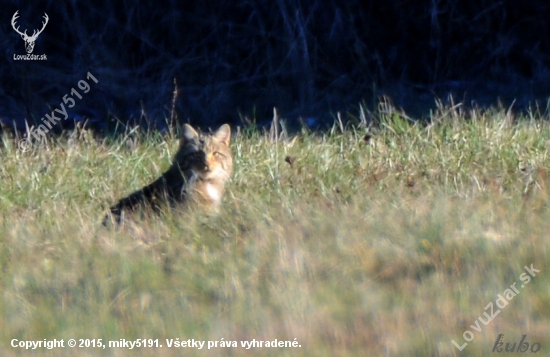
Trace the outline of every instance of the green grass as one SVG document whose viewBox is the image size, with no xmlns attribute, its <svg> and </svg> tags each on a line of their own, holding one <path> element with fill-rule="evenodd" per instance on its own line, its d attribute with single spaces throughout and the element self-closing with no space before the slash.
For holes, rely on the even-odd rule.
<svg viewBox="0 0 550 357">
<path fill-rule="evenodd" d="M 370 130 L 370 140 L 365 140 L 366 130 L 350 126 L 342 133 L 338 126 L 326 134 L 304 132 L 276 143 L 250 129 L 233 137 L 234 171 L 220 216 L 205 217 L 198 213 L 169 212 L 121 232 L 100 226 L 106 208 L 124 195 L 153 180 L 167 168 L 178 144 L 175 138 L 135 132 L 125 139 L 95 140 L 87 133 L 22 152 L 5 137 L 0 159 L 0 293 L 0 350 L 4 356 L 26 355 L 24 350 L 10 347 L 10 340 L 74 339 L 131 340 L 139 338 L 159 339 L 164 348 L 133 350 L 135 356 L 251 356 L 478 356 L 490 354 L 498 334 L 503 333 L 505 342 L 518 342 L 525 333 L 528 343 L 541 342 L 539 355 L 548 355 L 550 318 L 550 259 L 548 239 L 550 230 L 550 189 L 548 185 L 550 124 L 536 118 L 513 117 L 501 110 L 462 112 L 455 108 L 442 108 L 428 125 L 413 124 L 403 113 L 387 107 L 376 115 L 380 124 Z M 480 323 L 481 333 L 470 329 L 486 306 L 514 282 L 519 286 L 524 265 L 541 270 L 487 326 Z M 130 354 L 124 349 L 66 349 L 26 352 L 42 356 L 118 356 Z M 237 342 L 239 347 L 206 350 L 166 348 L 166 339 Z M 302 348 L 241 348 L 240 341 L 297 340 Z M 451 339 L 462 345 L 464 330 L 472 331 L 475 337 L 461 353 L 451 343 Z"/>
</svg>

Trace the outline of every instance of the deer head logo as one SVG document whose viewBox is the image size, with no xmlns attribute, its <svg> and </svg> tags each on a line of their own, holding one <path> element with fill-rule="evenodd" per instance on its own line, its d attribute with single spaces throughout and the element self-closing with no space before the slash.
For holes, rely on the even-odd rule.
<svg viewBox="0 0 550 357">
<path fill-rule="evenodd" d="M 18 17 L 18 9 L 14 15 L 13 15 L 11 23 L 15 31 L 20 34 L 25 43 L 26 52 L 30 54 L 32 53 L 34 48 L 35 42 L 40 33 L 43 31 L 47 24 L 49 19 L 46 12 L 44 16 L 45 22 L 41 23 L 43 24 L 42 29 L 40 29 L 37 33 L 37 30 L 33 30 L 33 35 L 29 37 L 26 33 L 27 29 L 23 33 L 19 31 L 19 27 L 16 28 L 16 20 Z"/>
</svg>

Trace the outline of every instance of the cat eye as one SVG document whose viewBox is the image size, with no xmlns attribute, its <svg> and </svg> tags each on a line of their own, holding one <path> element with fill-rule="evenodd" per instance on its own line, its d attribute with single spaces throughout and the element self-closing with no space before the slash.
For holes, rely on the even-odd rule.
<svg viewBox="0 0 550 357">
<path fill-rule="evenodd" d="M 218 153 L 217 151 L 213 153 L 213 156 L 216 158 L 224 157 L 224 155 L 219 152 Z"/>
</svg>

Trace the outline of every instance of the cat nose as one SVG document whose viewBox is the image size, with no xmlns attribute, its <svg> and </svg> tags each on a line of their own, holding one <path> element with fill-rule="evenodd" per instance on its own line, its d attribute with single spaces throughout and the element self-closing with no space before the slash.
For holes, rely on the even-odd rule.
<svg viewBox="0 0 550 357">
<path fill-rule="evenodd" d="M 201 170 L 205 171 L 208 171 L 209 169 L 209 163 L 206 157 L 204 157 L 198 162 L 198 166 Z"/>
</svg>

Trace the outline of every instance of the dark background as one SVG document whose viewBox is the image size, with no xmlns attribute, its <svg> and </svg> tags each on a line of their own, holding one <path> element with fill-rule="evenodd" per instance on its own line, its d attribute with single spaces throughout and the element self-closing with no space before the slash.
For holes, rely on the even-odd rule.
<svg viewBox="0 0 550 357">
<path fill-rule="evenodd" d="M 514 104 L 515 109 L 525 109 L 536 99 L 545 106 L 550 89 L 550 3 L 546 0 L 473 1 L 407 0 L 400 1 L 352 0 L 302 1 L 298 0 L 174 1 L 11 1 L 2 1 L 0 20 L 0 44 L 5 54 L 0 64 L 0 117 L 3 123 L 15 123 L 22 128 L 25 119 L 32 124 L 54 109 L 89 71 L 100 81 L 81 97 L 70 111 L 70 119 L 90 119 L 94 127 L 104 130 L 121 123 L 140 123 L 163 129 L 170 116 L 175 77 L 179 92 L 176 108 L 179 122 L 189 122 L 204 127 L 215 126 L 223 122 L 242 124 L 242 115 L 262 122 L 271 118 L 274 105 L 287 119 L 310 118 L 331 122 L 335 112 L 356 111 L 362 101 L 367 106 L 374 106 L 382 94 L 388 95 L 396 105 L 420 117 L 435 105 L 434 96 L 445 99 L 451 94 L 468 105 Z M 49 23 L 37 39 L 33 55 L 47 54 L 47 61 L 14 61 L 13 54 L 25 54 L 24 42 L 11 26 L 11 18 L 17 9 L 20 16 L 16 24 L 29 33 L 40 28 L 44 11 L 49 15 Z"/>
</svg>

